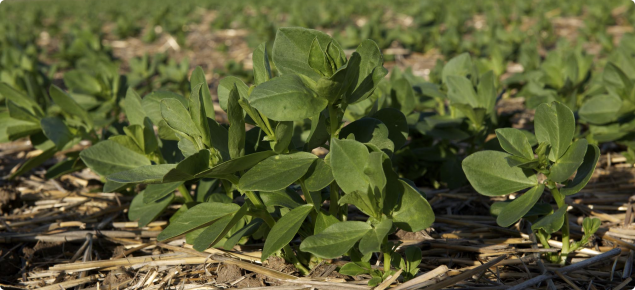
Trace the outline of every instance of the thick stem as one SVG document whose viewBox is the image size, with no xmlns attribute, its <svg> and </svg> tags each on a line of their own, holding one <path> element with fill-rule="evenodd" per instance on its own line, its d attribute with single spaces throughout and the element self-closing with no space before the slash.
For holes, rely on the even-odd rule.
<svg viewBox="0 0 635 290">
<path fill-rule="evenodd" d="M 383 253 L 384 259 L 384 272 L 386 272 L 390 271 L 391 265 L 391 254 L 387 252 L 385 252 Z"/>
<path fill-rule="evenodd" d="M 570 234 L 568 217 L 568 213 L 565 212 L 564 217 L 564 221 L 563 225 L 561 229 L 563 246 L 562 247 L 561 254 L 566 260 L 566 256 L 570 253 Z M 565 197 L 560 193 L 558 188 L 553 183 L 553 187 L 551 190 L 553 196 L 559 208 L 565 207 L 569 206 L 565 202 Z"/>
<path fill-rule="evenodd" d="M 184 198 L 186 203 L 194 202 L 194 200 L 190 193 L 190 192 L 185 185 L 186 184 L 182 184 L 178 187 L 178 191 L 182 194 Z"/>
<path fill-rule="evenodd" d="M 261 211 L 261 215 L 263 219 L 271 229 L 276 223 L 276 221 L 266 209 L 264 202 L 252 191 L 245 191 L 245 194 L 255 207 Z M 283 248 L 285 259 L 286 257 L 287 262 L 291 263 L 304 275 L 308 275 L 310 272 L 303 264 L 299 262 L 292 248 L 287 243 Z"/>
</svg>

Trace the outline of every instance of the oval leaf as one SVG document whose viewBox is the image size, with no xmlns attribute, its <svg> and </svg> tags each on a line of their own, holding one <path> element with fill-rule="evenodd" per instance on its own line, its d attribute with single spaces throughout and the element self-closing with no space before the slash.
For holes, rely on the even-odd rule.
<svg viewBox="0 0 635 290">
<path fill-rule="evenodd" d="M 560 158 L 551 166 L 550 171 L 548 178 L 553 181 L 561 183 L 566 180 L 575 173 L 578 168 L 582 163 L 587 150 L 588 144 L 587 139 L 580 139 L 570 145 L 564 155 Z"/>
<path fill-rule="evenodd" d="M 513 224 L 528 213 L 539 199 L 544 191 L 544 186 L 545 185 L 541 184 L 537 186 L 532 188 L 521 196 L 505 206 L 498 216 L 497 221 L 498 225 L 502 227 L 507 227 Z"/>
<path fill-rule="evenodd" d="M 505 195 L 520 190 L 537 185 L 537 180 L 536 176 L 533 172 L 517 167 L 511 167 L 508 163 L 506 159 L 510 154 L 504 152 L 486 151 L 477 152 L 469 156 L 463 161 L 462 166 L 466 176 L 475 190 L 481 194 L 489 196 L 494 196 Z"/>
<path fill-rule="evenodd" d="M 319 257 L 329 259 L 339 257 L 351 249 L 357 241 L 361 239 L 368 231 L 372 230 L 371 226 L 366 223 L 358 221 L 346 221 L 331 225 L 319 234 L 307 238 L 300 244 L 300 251 L 309 252 Z"/>
<path fill-rule="evenodd" d="M 275 191 L 283 189 L 295 182 L 303 176 L 318 156 L 305 152 L 297 152 L 295 153 L 272 156 L 259 163 L 241 177 L 238 185 L 241 190 L 248 191 Z"/>
</svg>

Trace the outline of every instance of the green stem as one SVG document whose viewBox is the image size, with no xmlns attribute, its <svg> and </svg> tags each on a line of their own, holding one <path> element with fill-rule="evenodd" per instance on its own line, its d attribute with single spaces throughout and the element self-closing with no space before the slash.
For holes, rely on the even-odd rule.
<svg viewBox="0 0 635 290">
<path fill-rule="evenodd" d="M 570 253 L 570 233 L 569 226 L 568 215 L 565 211 L 563 227 L 561 229 L 563 246 L 562 247 L 561 254 L 566 260 L 566 256 Z M 554 182 L 552 190 L 551 191 L 554 198 L 559 208 L 565 207 L 569 206 L 565 202 L 565 198 L 559 191 Z"/>
<path fill-rule="evenodd" d="M 332 139 L 337 137 L 336 135 L 340 125 L 340 121 L 337 116 L 337 109 L 335 106 L 331 105 L 332 106 L 328 106 L 330 122 L 330 126 L 331 130 L 330 134 Z"/>
<path fill-rule="evenodd" d="M 178 187 L 178 191 L 182 194 L 184 198 L 186 203 L 194 202 L 194 200 L 190 193 L 190 192 L 185 185 L 186 184 L 182 184 Z"/>
<path fill-rule="evenodd" d="M 267 129 L 267 131 L 269 131 L 268 135 L 272 138 L 276 139 L 275 132 L 272 128 L 268 119 L 264 114 L 260 113 L 261 117 L 261 118 L 265 124 Z"/>
<path fill-rule="evenodd" d="M 390 253 L 385 252 L 383 253 L 384 259 L 384 272 L 386 272 L 390 271 L 391 265 L 391 257 Z"/>
<path fill-rule="evenodd" d="M 310 214 L 312 222 L 313 226 L 314 225 L 317 217 L 317 213 L 319 212 L 320 208 L 320 204 L 317 204 L 313 199 L 310 192 L 306 186 L 304 180 L 300 180 L 299 182 L 301 186 L 302 191 L 307 203 L 313 205 L 314 209 Z"/>
<path fill-rule="evenodd" d="M 261 215 L 266 224 L 271 228 L 276 224 L 275 220 L 267 210 L 264 203 L 254 192 L 250 191 L 244 191 L 245 194 L 255 207 L 261 211 Z M 286 244 L 283 248 L 285 259 L 286 257 L 287 262 L 291 263 L 304 275 L 308 275 L 310 272 L 303 264 L 299 262 L 295 254 L 289 244 Z"/>
<path fill-rule="evenodd" d="M 336 181 L 331 182 L 330 193 L 330 200 L 329 211 L 331 214 L 339 219 L 339 211 L 340 213 L 339 200 L 340 196 L 339 191 L 339 187 Z"/>
</svg>

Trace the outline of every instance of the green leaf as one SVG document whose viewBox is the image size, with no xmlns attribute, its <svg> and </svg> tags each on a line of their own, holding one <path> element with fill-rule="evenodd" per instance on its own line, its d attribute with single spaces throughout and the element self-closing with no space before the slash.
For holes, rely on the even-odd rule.
<svg viewBox="0 0 635 290">
<path fill-rule="evenodd" d="M 286 214 L 279 220 L 276 223 L 272 228 L 265 242 L 262 252 L 261 260 L 263 261 L 277 251 L 281 249 L 291 241 L 298 231 L 307 216 L 313 209 L 312 205 L 306 204 L 308 205 L 303 205 L 292 210 Z"/>
<path fill-rule="evenodd" d="M 360 241 L 359 246 L 360 252 L 364 255 L 374 252 L 380 252 L 383 241 L 390 231 L 393 223 L 391 219 L 385 217 L 382 221 L 375 225 L 373 225 L 373 228 L 364 235 Z"/>
<path fill-rule="evenodd" d="M 560 183 L 564 182 L 566 180 L 574 174 L 582 163 L 587 150 L 588 144 L 587 139 L 580 139 L 570 145 L 566 152 L 551 166 L 550 171 L 548 178 L 553 181 Z"/>
<path fill-rule="evenodd" d="M 267 207 L 276 206 L 287 207 L 285 208 L 293 209 L 307 203 L 296 193 L 292 190 L 287 188 L 282 190 L 270 192 L 260 192 L 260 197 L 263 201 L 263 202 Z"/>
<path fill-rule="evenodd" d="M 577 170 L 576 177 L 564 187 L 560 189 L 560 193 L 566 196 L 575 194 L 584 188 L 591 178 L 600 156 L 600 151 L 598 147 L 593 144 L 589 144 L 585 154 L 584 159 L 582 163 Z"/>
<path fill-rule="evenodd" d="M 328 102 L 325 98 L 321 98 L 314 92 L 305 86 L 300 77 L 296 75 L 283 75 L 261 84 L 254 89 L 249 99 L 249 104 L 269 118 L 278 121 L 297 121 L 312 117 L 316 115 L 326 108 Z"/>
<path fill-rule="evenodd" d="M 261 43 L 254 51 L 252 57 L 253 66 L 254 80 L 255 85 L 258 85 L 267 81 L 273 77 L 273 76 L 269 62 L 268 56 L 267 47 L 266 43 Z"/>
<path fill-rule="evenodd" d="M 169 193 L 165 195 L 160 198 L 145 202 L 147 191 L 146 189 L 135 196 L 130 205 L 128 213 L 128 219 L 132 221 L 138 221 L 138 227 L 144 227 L 154 220 L 171 204 L 174 199 L 174 194 Z"/>
<path fill-rule="evenodd" d="M 204 171 L 209 168 L 210 160 L 210 152 L 208 149 L 204 149 L 194 154 L 189 156 L 180 162 L 178 163 L 176 167 L 167 172 L 163 178 L 163 182 L 170 182 L 185 181 L 190 180 L 195 178 L 194 176 Z"/>
<path fill-rule="evenodd" d="M 90 147 L 83 150 L 80 155 L 85 164 L 95 172 L 103 176 L 109 175 L 113 173 L 135 168 L 146 165 L 150 165 L 150 161 L 143 155 L 137 153 L 111 140 L 107 140 L 98 143 Z"/>
<path fill-rule="evenodd" d="M 129 88 L 123 101 L 122 102 L 122 107 L 128 120 L 131 125 L 137 125 L 144 126 L 144 119 L 146 118 L 146 114 L 143 107 L 141 98 L 138 94 L 133 88 Z"/>
<path fill-rule="evenodd" d="M 117 171 L 114 173 L 106 176 L 109 181 L 120 183 L 163 183 L 165 175 L 176 167 L 176 164 L 160 164 L 156 165 L 146 165 L 123 171 Z"/>
<path fill-rule="evenodd" d="M 201 141 L 207 148 L 211 147 L 211 139 L 208 119 L 204 103 L 205 99 L 204 99 L 202 91 L 206 85 L 206 83 L 200 83 L 194 87 L 192 87 L 192 91 L 189 99 L 188 100 L 189 110 L 192 122 L 194 123 L 198 130 L 201 134 Z"/>
<path fill-rule="evenodd" d="M 363 41 L 357 48 L 347 66 L 347 76 L 348 90 L 346 100 L 347 104 L 353 104 L 367 99 L 374 91 L 377 87 L 380 81 L 387 75 L 388 71 L 383 66 L 383 57 L 378 46 L 374 41 L 368 39 Z M 359 56 L 359 65 L 354 59 L 357 53 Z"/>
<path fill-rule="evenodd" d="M 498 216 L 497 219 L 497 224 L 502 227 L 508 227 L 516 222 L 528 213 L 540 198 L 544 190 L 544 185 L 540 184 L 532 188 L 521 196 L 505 206 Z"/>
<path fill-rule="evenodd" d="M 230 124 L 228 132 L 228 146 L 229 154 L 232 159 L 244 156 L 245 152 L 245 122 L 243 110 L 238 102 L 240 98 L 237 87 L 233 87 L 230 92 L 228 102 L 227 113 Z"/>
<path fill-rule="evenodd" d="M 312 234 L 316 235 L 320 233 L 332 225 L 340 222 L 337 217 L 323 210 L 319 210 L 317 216 L 316 214 L 316 219 L 314 229 L 314 233 Z"/>
<path fill-rule="evenodd" d="M 328 43 L 333 40 L 330 36 L 322 32 L 315 30 L 303 28 L 292 27 L 290 28 L 282 28 L 278 29 L 273 46 L 272 58 L 277 68 L 281 75 L 289 74 L 287 75 L 297 74 L 304 75 L 316 81 L 322 76 L 310 67 L 308 62 L 311 45 L 314 39 L 317 39 L 321 47 L 326 47 Z"/>
<path fill-rule="evenodd" d="M 394 150 L 394 144 L 389 138 L 389 131 L 386 125 L 377 119 L 365 117 L 349 124 L 342 128 L 339 134 L 340 138 L 348 138 L 349 135 L 353 134 L 356 140 L 362 143 L 369 143 L 374 145 L 381 149 L 392 153 Z"/>
<path fill-rule="evenodd" d="M 176 99 L 166 98 L 161 101 L 161 114 L 163 119 L 168 125 L 173 130 L 181 132 L 190 136 L 201 136 L 199 130 L 191 119 L 190 114 L 186 108 L 180 101 Z"/>
<path fill-rule="evenodd" d="M 249 237 L 257 231 L 263 226 L 264 221 L 258 218 L 254 219 L 242 228 L 231 235 L 224 244 L 223 247 L 226 250 L 232 250 L 237 243 L 244 237 Z"/>
<path fill-rule="evenodd" d="M 284 153 L 288 148 L 291 143 L 293 135 L 294 127 L 294 122 L 290 121 L 277 122 L 278 123 L 275 129 L 275 133 L 274 134 L 277 139 L 273 149 L 277 153 Z"/>
<path fill-rule="evenodd" d="M 511 155 L 503 152 L 486 150 L 474 153 L 463 160 L 462 166 L 467 178 L 476 191 L 483 195 L 492 196 L 504 195 L 537 185 L 538 182 L 535 174 L 528 170 L 517 167 L 513 167 L 508 164 L 507 159 Z"/>
<path fill-rule="evenodd" d="M 311 153 L 303 152 L 294 153 L 272 156 L 259 163 L 241 177 L 238 185 L 241 190 L 248 191 L 277 191 L 285 188 L 305 175 L 311 165 L 317 157 Z"/>
<path fill-rule="evenodd" d="M 30 112 L 26 109 L 22 107 L 21 107 L 11 100 L 7 100 L 6 107 L 8 111 L 10 118 L 36 124 L 39 123 L 39 118 L 32 113 Z"/>
<path fill-rule="evenodd" d="M 235 87 L 237 88 L 241 99 L 247 99 L 249 87 L 240 79 L 232 76 L 222 78 L 219 83 L 217 91 L 219 102 L 219 104 L 224 111 L 227 111 L 228 107 L 228 102 L 231 90 Z"/>
<path fill-rule="evenodd" d="M 393 211 L 392 216 L 394 225 L 406 231 L 414 232 L 422 230 L 429 227 L 434 221 L 435 217 L 431 207 L 427 201 L 419 192 L 404 181 L 400 180 L 401 185 L 403 188 L 403 193 L 398 207 Z"/>
<path fill-rule="evenodd" d="M 310 167 L 304 177 L 304 181 L 306 186 L 309 191 L 320 191 L 324 188 L 331 184 L 334 179 L 332 172 L 331 167 L 322 160 L 323 159 L 318 158 Z"/>
<path fill-rule="evenodd" d="M 547 203 L 535 203 L 526 214 L 523 215 L 523 217 L 532 217 L 543 216 L 549 214 L 553 212 L 552 206 Z M 512 201 L 505 201 L 501 202 L 496 202 L 491 205 L 490 210 L 490 214 L 494 216 L 498 216 Z"/>
<path fill-rule="evenodd" d="M 225 237 L 222 234 L 224 230 L 228 227 L 234 215 L 229 214 L 220 218 L 210 225 L 206 227 L 198 234 L 194 240 L 193 247 L 197 251 L 201 252 L 205 250 L 210 247 L 214 240 Z"/>
<path fill-rule="evenodd" d="M 563 206 L 553 213 L 544 217 L 537 222 L 532 225 L 532 231 L 536 231 L 540 229 L 544 230 L 546 233 L 551 234 L 558 231 L 563 226 L 564 222 L 564 215 L 566 214 L 567 206 Z"/>
<path fill-rule="evenodd" d="M 490 70 L 481 76 L 477 88 L 477 102 L 480 108 L 485 108 L 489 114 L 491 114 L 495 106 L 497 96 L 495 84 L 496 77 L 493 71 Z"/>
<path fill-rule="evenodd" d="M 353 262 L 349 262 L 342 266 L 338 272 L 343 275 L 354 276 L 355 276 L 368 273 L 372 270 L 369 268 L 365 268 Z"/>
<path fill-rule="evenodd" d="M 547 104 L 541 104 L 536 110 L 534 123 L 537 140 L 540 142 L 546 142 L 551 145 L 551 149 L 549 158 L 554 162 L 564 154 L 571 143 L 575 130 L 575 121 L 573 113 L 569 108 L 562 104 L 554 101 L 551 105 Z"/>
<path fill-rule="evenodd" d="M 19 106 L 27 110 L 31 113 L 37 116 L 43 117 L 44 113 L 40 107 L 33 99 L 9 86 L 8 84 L 0 82 L 0 96 L 7 100 L 9 100 L 13 102 Z"/>
<path fill-rule="evenodd" d="M 367 147 L 360 143 L 354 140 L 344 140 L 332 139 L 331 150 L 330 154 L 331 156 L 330 164 L 334 178 L 342 190 L 346 193 L 351 193 L 357 191 L 361 191 L 365 192 L 370 184 L 368 177 L 364 172 L 369 158 L 369 153 Z"/>
<path fill-rule="evenodd" d="M 509 153 L 513 155 L 527 159 L 532 160 L 534 159 L 534 154 L 526 134 L 521 131 L 517 129 L 511 128 L 500 128 L 495 131 L 498 139 L 502 148 Z"/>
<path fill-rule="evenodd" d="M 407 115 L 412 112 L 415 108 L 415 98 L 414 91 L 410 83 L 406 78 L 400 78 L 393 82 L 392 81 L 391 96 L 395 103 L 396 107 L 405 115 Z"/>
<path fill-rule="evenodd" d="M 615 121 L 619 116 L 619 112 L 622 106 L 622 100 L 617 96 L 610 94 L 606 95 L 601 95 L 593 97 L 584 102 L 578 112 L 580 117 L 584 120 L 597 125 L 603 125 Z"/>
<path fill-rule="evenodd" d="M 56 117 L 46 117 L 40 120 L 40 125 L 45 136 L 53 142 L 58 150 L 62 150 L 68 147 L 66 145 L 73 145 L 77 142 L 72 142 L 75 136 L 72 134 L 64 122 L 60 119 Z"/>
<path fill-rule="evenodd" d="M 10 180 L 25 173 L 34 168 L 35 168 L 54 156 L 57 150 L 55 146 L 44 151 L 38 155 L 29 159 L 21 165 L 19 169 L 12 173 L 9 177 Z"/>
<path fill-rule="evenodd" d="M 72 70 L 65 73 L 63 77 L 65 86 L 76 92 L 80 92 L 92 95 L 96 95 L 101 93 L 102 89 L 100 84 L 98 80 L 94 77 L 84 72 L 77 70 Z"/>
<path fill-rule="evenodd" d="M 196 178 L 218 178 L 241 171 L 249 169 L 269 157 L 276 155 L 274 151 L 262 151 L 254 153 L 238 158 L 223 162 L 214 167 L 204 171 L 196 175 Z"/>
<path fill-rule="evenodd" d="M 203 203 L 196 205 L 174 220 L 158 235 L 157 240 L 162 241 L 185 233 L 212 222 L 223 217 L 234 213 L 241 208 L 237 205 L 232 203 L 228 204 L 224 203 L 208 202 L 210 203 Z"/>
<path fill-rule="evenodd" d="M 143 203 L 147 204 L 148 203 L 158 200 L 172 193 L 183 183 L 181 182 L 172 182 L 174 183 L 151 184 L 148 185 L 143 192 L 144 192 Z"/>
<path fill-rule="evenodd" d="M 245 216 L 252 205 L 251 201 L 246 201 L 237 212 L 234 213 L 220 219 L 200 233 L 196 239 L 193 248 L 199 251 L 203 251 L 211 246 L 215 246 L 224 239 L 227 235 L 238 223 L 242 221 Z"/>
<path fill-rule="evenodd" d="M 158 125 L 162 122 L 164 122 L 161 112 L 161 101 L 165 99 L 176 99 L 185 107 L 189 105 L 187 99 L 180 95 L 167 91 L 155 91 L 145 96 L 142 100 L 142 105 L 147 117 L 149 117 L 153 124 L 157 124 Z"/>
<path fill-rule="evenodd" d="M 89 130 L 93 128 L 94 124 L 92 119 L 89 115 L 87 111 L 80 106 L 74 99 L 62 91 L 58 86 L 52 85 L 50 88 L 49 93 L 52 99 L 63 111 L 71 116 L 77 116 L 87 125 Z"/>
<path fill-rule="evenodd" d="M 388 137 L 394 144 L 394 149 L 397 150 L 401 148 L 406 143 L 409 133 L 409 129 L 407 121 L 405 115 L 401 112 L 393 108 L 385 108 L 378 111 L 372 115 L 372 119 L 373 118 L 377 119 L 387 126 L 389 132 Z"/>
<path fill-rule="evenodd" d="M 300 245 L 300 250 L 306 252 L 312 253 L 316 256 L 327 259 L 332 259 L 341 256 L 352 248 L 356 242 L 362 238 L 368 231 L 372 230 L 371 226 L 363 222 L 357 221 L 346 221 L 331 225 L 319 234 L 307 237 Z"/>
<path fill-rule="evenodd" d="M 462 104 L 467 104 L 474 108 L 481 107 L 481 104 L 479 104 L 477 95 L 474 89 L 472 82 L 464 76 L 459 76 L 451 75 L 447 77 L 448 97 L 452 102 Z"/>
<path fill-rule="evenodd" d="M 331 76 L 333 72 L 333 68 L 328 60 L 326 55 L 320 46 L 317 36 L 312 42 L 309 50 L 308 63 L 311 68 L 316 72 L 323 76 Z"/>
<path fill-rule="evenodd" d="M 466 77 L 470 76 L 473 72 L 473 66 L 470 55 L 466 52 L 459 55 L 451 59 L 447 63 L 443 68 L 442 73 L 442 81 L 447 84 L 449 76 L 461 76 Z"/>
<path fill-rule="evenodd" d="M 199 65 L 192 73 L 190 80 L 191 85 L 190 86 L 193 90 L 198 84 L 202 84 L 200 91 L 200 94 L 196 97 L 200 96 L 200 102 L 203 106 L 205 112 L 205 116 L 210 119 L 215 120 L 215 112 L 210 91 L 205 76 L 203 69 Z"/>
</svg>

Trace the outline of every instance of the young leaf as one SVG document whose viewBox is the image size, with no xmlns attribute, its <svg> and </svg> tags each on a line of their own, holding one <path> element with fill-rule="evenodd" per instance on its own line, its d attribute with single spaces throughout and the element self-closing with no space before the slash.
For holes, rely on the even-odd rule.
<svg viewBox="0 0 635 290">
<path fill-rule="evenodd" d="M 219 100 L 219 104 L 224 111 L 227 111 L 228 107 L 227 107 L 230 94 L 231 90 L 235 87 L 237 88 L 239 93 L 240 99 L 247 99 L 249 87 L 240 79 L 232 76 L 222 78 L 219 83 L 217 91 L 218 96 Z"/>
<path fill-rule="evenodd" d="M 350 135 L 353 134 L 356 140 L 362 143 L 369 143 L 375 145 L 379 148 L 390 152 L 394 152 L 394 144 L 389 138 L 389 131 L 386 125 L 377 119 L 366 117 L 355 121 L 342 128 L 340 132 L 340 138 L 346 138 Z"/>
<path fill-rule="evenodd" d="M 588 144 L 587 139 L 580 139 L 570 145 L 566 152 L 551 166 L 550 171 L 548 178 L 553 181 L 561 183 L 568 179 L 571 176 L 578 170 L 578 168 L 582 163 L 587 150 Z"/>
<path fill-rule="evenodd" d="M 195 96 L 200 97 L 200 102 L 203 106 L 205 112 L 205 116 L 210 119 L 215 120 L 215 113 L 214 109 L 211 95 L 205 76 L 203 69 L 199 65 L 192 73 L 190 81 L 191 85 L 190 86 L 193 90 L 199 84 L 201 84 L 200 94 Z M 192 95 L 196 95 L 193 92 L 192 90 Z"/>
<path fill-rule="evenodd" d="M 575 194 L 584 188 L 591 178 L 600 156 L 600 151 L 598 147 L 593 144 L 589 144 L 585 154 L 584 159 L 582 163 L 577 170 L 577 172 L 573 180 L 564 187 L 560 189 L 560 193 L 566 196 Z"/>
<path fill-rule="evenodd" d="M 413 89 L 409 81 L 405 78 L 400 78 L 392 82 L 391 94 L 391 98 L 395 101 L 397 108 L 405 115 L 410 114 L 415 108 L 415 94 Z"/>
<path fill-rule="evenodd" d="M 299 76 L 295 75 L 282 75 L 258 86 L 254 89 L 249 99 L 249 104 L 269 118 L 278 121 L 297 121 L 312 117 L 316 115 L 326 108 L 328 101 L 320 97 L 310 89 L 306 87 Z"/>
<path fill-rule="evenodd" d="M 459 55 L 451 59 L 447 63 L 443 68 L 442 73 L 442 79 L 443 83 L 448 83 L 448 76 L 462 76 L 466 77 L 472 74 L 473 70 L 473 66 L 470 55 L 466 52 Z"/>
<path fill-rule="evenodd" d="M 504 195 L 530 187 L 536 186 L 538 182 L 535 174 L 527 170 L 517 167 L 511 167 L 508 163 L 506 158 L 512 155 L 502 152 L 486 150 L 474 153 L 463 160 L 462 166 L 467 178 L 476 191 L 483 195 L 492 196 Z"/>
<path fill-rule="evenodd" d="M 397 227 L 410 232 L 414 232 L 422 230 L 430 226 L 434 221 L 434 214 L 431 207 L 427 201 L 416 189 L 412 188 L 409 184 L 402 180 L 400 180 L 403 192 L 399 206 L 393 211 L 392 216 L 393 222 Z"/>
<path fill-rule="evenodd" d="M 277 68 L 281 75 L 290 74 L 297 74 L 304 75 L 316 81 L 322 76 L 311 68 L 308 62 L 311 45 L 314 39 L 317 39 L 321 47 L 325 47 L 332 39 L 330 36 L 322 32 L 315 30 L 303 28 L 289 27 L 291 28 L 282 28 L 278 29 L 273 46 L 272 58 Z"/>
<path fill-rule="evenodd" d="M 452 102 L 462 104 L 467 104 L 474 108 L 480 107 L 480 105 L 477 98 L 478 98 L 473 86 L 472 82 L 464 76 L 459 76 L 451 75 L 447 77 L 448 97 Z"/>
<path fill-rule="evenodd" d="M 62 150 L 72 141 L 74 137 L 67 126 L 62 120 L 57 117 L 45 117 L 40 120 L 40 125 L 45 136 L 51 140 L 55 145 L 58 150 Z"/>
<path fill-rule="evenodd" d="M 185 233 L 223 217 L 234 213 L 241 208 L 237 205 L 232 203 L 228 204 L 222 203 L 210 202 L 208 203 L 202 203 L 192 207 L 173 221 L 158 235 L 157 240 L 162 241 Z"/>
<path fill-rule="evenodd" d="M 521 131 L 517 129 L 511 128 L 500 128 L 495 131 L 498 139 L 502 148 L 510 154 L 530 160 L 534 160 L 534 154 L 532 150 L 531 146 L 526 135 Z"/>
<path fill-rule="evenodd" d="M 340 222 L 336 217 L 327 212 L 323 210 L 319 210 L 317 215 L 316 216 L 316 220 L 313 234 L 316 235 L 320 233 L 332 225 Z"/>
<path fill-rule="evenodd" d="M 190 136 L 201 136 L 199 130 L 191 119 L 190 114 L 186 108 L 179 100 L 175 99 L 163 99 L 161 102 L 161 114 L 163 119 L 172 129 L 187 135 Z"/>
<path fill-rule="evenodd" d="M 496 92 L 495 81 L 496 77 L 492 69 L 481 76 L 479 82 L 477 89 L 477 102 L 479 105 L 478 107 L 486 109 L 488 114 L 491 114 L 495 106 L 497 96 Z"/>
<path fill-rule="evenodd" d="M 332 259 L 341 256 L 353 247 L 355 243 L 365 235 L 368 231 L 372 230 L 371 226 L 366 223 L 358 221 L 346 221 L 331 225 L 319 234 L 307 237 L 300 245 L 300 251 L 309 252 L 319 257 L 327 259 Z"/>
<path fill-rule="evenodd" d="M 133 88 L 129 88 L 126 93 L 124 100 L 122 100 L 122 107 L 128 120 L 130 125 L 137 125 L 144 126 L 144 119 L 146 118 L 146 114 L 143 107 L 141 98 L 138 94 Z"/>
<path fill-rule="evenodd" d="M 273 77 L 269 62 L 266 43 L 262 43 L 254 50 L 252 58 L 253 66 L 254 80 L 254 84 L 258 85 L 267 81 Z"/>
<path fill-rule="evenodd" d="M 532 231 L 536 231 L 540 229 L 544 230 L 546 233 L 551 234 L 558 231 L 563 226 L 564 220 L 564 215 L 566 214 L 567 206 L 563 206 L 553 213 L 544 217 L 537 222 L 532 225 Z"/>
<path fill-rule="evenodd" d="M 514 200 L 510 203 L 506 205 L 500 213 L 497 218 L 497 224 L 502 227 L 508 227 L 516 222 L 526 214 L 530 211 L 535 204 L 540 198 L 544 190 L 544 185 L 540 184 L 532 188 L 525 193 L 520 197 Z"/>
<path fill-rule="evenodd" d="M 366 191 L 370 183 L 367 176 L 364 172 L 369 156 L 368 148 L 362 144 L 353 140 L 344 140 L 332 139 L 331 150 L 331 161 L 330 165 L 332 169 L 334 178 L 345 193 L 351 193 L 357 191 Z"/>
<path fill-rule="evenodd" d="M 274 134 L 277 139 L 273 149 L 276 153 L 280 154 L 285 152 L 288 148 L 291 143 L 293 135 L 294 126 L 294 122 L 290 121 L 283 121 L 278 123 L 275 129 L 275 133 Z"/>
<path fill-rule="evenodd" d="M 555 161 L 561 157 L 564 154 L 571 143 L 575 130 L 575 121 L 574 116 L 571 110 L 563 104 L 554 101 L 551 105 L 547 104 L 542 104 L 536 109 L 535 118 L 535 129 L 537 140 L 540 142 L 546 142 L 551 145 L 551 149 L 549 157 L 550 160 Z"/>
<path fill-rule="evenodd" d="M 233 87 L 230 92 L 228 102 L 227 113 L 230 124 L 228 132 L 228 147 L 230 156 L 232 159 L 244 156 L 245 152 L 245 121 L 242 107 L 240 106 L 238 102 L 240 98 L 237 87 Z"/>
<path fill-rule="evenodd" d="M 360 44 L 351 58 L 351 62 L 347 66 L 347 72 L 346 81 L 348 89 L 346 99 L 346 103 L 351 104 L 365 100 L 372 94 L 381 80 L 385 77 L 388 72 L 383 66 L 383 57 L 378 46 L 374 41 L 367 39 Z M 359 64 L 352 62 L 353 58 L 356 58 L 355 54 L 359 54 Z"/>
<path fill-rule="evenodd" d="M 312 205 L 307 204 L 298 207 L 285 214 L 272 228 L 265 242 L 262 252 L 261 260 L 263 261 L 277 251 L 281 249 L 291 241 L 308 215 L 313 209 Z"/>
<path fill-rule="evenodd" d="M 317 157 L 310 153 L 302 152 L 293 153 L 273 156 L 266 159 L 259 163 L 241 177 L 238 185 L 241 190 L 248 191 L 275 191 L 283 189 L 300 179 L 308 170 Z"/>
<path fill-rule="evenodd" d="M 211 148 L 211 139 L 208 120 L 206 109 L 204 103 L 204 99 L 202 91 L 204 84 L 206 87 L 206 83 L 200 83 L 192 88 L 192 92 L 188 100 L 189 106 L 189 110 L 192 121 L 197 128 L 201 135 L 201 140 L 204 145 Z"/>
<path fill-rule="evenodd" d="M 141 102 L 146 115 L 151 120 L 153 124 L 159 125 L 163 120 L 161 112 L 161 101 L 165 99 L 176 99 L 185 107 L 189 105 L 187 99 L 180 95 L 167 91 L 163 91 L 159 90 L 161 91 L 156 91 L 149 94 L 144 97 Z M 127 117 L 130 118 L 130 116 Z"/>
</svg>

